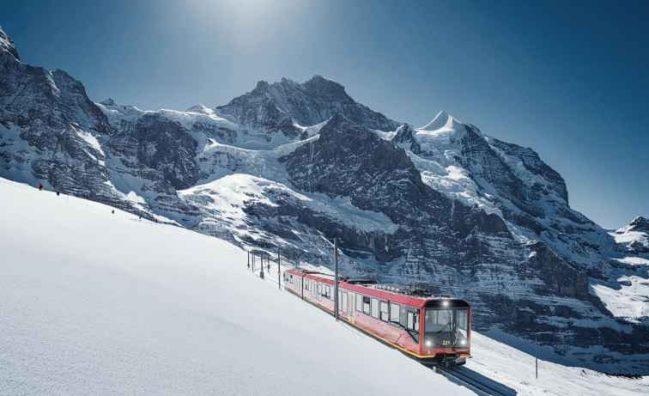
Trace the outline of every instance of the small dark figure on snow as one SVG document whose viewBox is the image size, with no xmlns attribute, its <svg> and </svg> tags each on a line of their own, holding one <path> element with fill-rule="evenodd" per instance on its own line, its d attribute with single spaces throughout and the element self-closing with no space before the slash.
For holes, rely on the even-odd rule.
<svg viewBox="0 0 649 396">
<path fill-rule="evenodd" d="M 113 215 L 115 212 L 114 208 L 111 212 Z"/>
<path fill-rule="evenodd" d="M 60 196 L 60 192 L 58 191 L 56 191 L 56 195 L 59 196 Z"/>
<path fill-rule="evenodd" d="M 42 191 L 44 187 L 42 183 L 39 183 L 38 186 L 39 191 Z"/>
</svg>

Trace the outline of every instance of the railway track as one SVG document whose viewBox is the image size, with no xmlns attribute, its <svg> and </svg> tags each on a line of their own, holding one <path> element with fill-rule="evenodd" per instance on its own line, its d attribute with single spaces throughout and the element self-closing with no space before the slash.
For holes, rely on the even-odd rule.
<svg viewBox="0 0 649 396">
<path fill-rule="evenodd" d="M 448 378 L 452 381 L 463 385 L 480 395 L 509 396 L 517 395 L 516 391 L 481 374 L 462 366 L 458 367 L 452 368 L 445 368 L 439 367 L 433 368 L 436 372 Z"/>
</svg>

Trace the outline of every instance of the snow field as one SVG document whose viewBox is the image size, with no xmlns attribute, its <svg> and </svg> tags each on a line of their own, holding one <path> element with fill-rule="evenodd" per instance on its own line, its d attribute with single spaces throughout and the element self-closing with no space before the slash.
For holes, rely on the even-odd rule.
<svg viewBox="0 0 649 396">
<path fill-rule="evenodd" d="M 269 395 L 471 394 L 465 389 L 334 319 L 286 292 L 278 291 L 274 265 L 265 283 L 246 269 L 246 252 L 223 241 L 169 225 L 153 223 L 94 202 L 38 190 L 0 178 L 0 394 L 182 394 Z M 540 361 L 539 380 L 534 377 L 534 356 L 474 332 L 472 357 L 466 367 L 512 388 L 522 395 L 609 394 L 632 395 L 649 393 L 649 378 L 631 379 L 612 377 L 589 370 Z"/>
<path fill-rule="evenodd" d="M 297 395 L 430 394 L 470 394 L 468 390 L 453 383 L 396 352 L 336 322 L 328 316 L 246 271 L 246 254 L 231 244 L 176 227 L 137 220 L 135 216 L 100 204 L 48 192 L 0 179 L 0 253 L 0 394 L 158 394 Z"/>
</svg>

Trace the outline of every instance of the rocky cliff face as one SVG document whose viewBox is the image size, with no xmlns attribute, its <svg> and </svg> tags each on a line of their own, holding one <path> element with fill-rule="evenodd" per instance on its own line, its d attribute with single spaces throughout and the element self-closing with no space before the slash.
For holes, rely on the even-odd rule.
<svg viewBox="0 0 649 396">
<path fill-rule="evenodd" d="M 63 72 L 23 64 L 13 43 L 0 29 L 0 176 L 13 179 L 108 203 L 160 221 L 167 221 L 245 246 L 273 251 L 279 246 L 288 261 L 330 266 L 331 238 L 339 239 L 344 274 L 369 276 L 389 282 L 428 284 L 440 292 L 468 298 L 475 307 L 476 327 L 493 335 L 535 339 L 555 351 L 557 359 L 618 373 L 649 373 L 649 232 L 646 219 L 639 218 L 614 233 L 606 231 L 569 206 L 567 189 L 563 178 L 532 150 L 495 139 L 443 112 L 422 128 L 400 124 L 354 101 L 340 84 L 317 76 L 302 84 L 285 79 L 277 83 L 260 82 L 252 91 L 218 107 L 195 106 L 185 111 L 145 111 L 108 100 L 97 104 L 88 99 L 82 84 Z"/>
<path fill-rule="evenodd" d="M 194 185 L 199 177 L 199 168 L 194 159 L 196 155 L 197 143 L 183 128 L 181 124 L 168 119 L 157 114 L 143 114 L 134 124 L 132 129 L 117 134 L 111 141 L 111 148 L 117 153 L 133 159 L 135 163 L 158 173 L 156 179 L 167 182 L 170 188 L 180 190 Z"/>
<path fill-rule="evenodd" d="M 64 190 L 83 197 L 122 206 L 119 192 L 111 187 L 105 163 L 106 157 L 99 140 L 109 137 L 113 131 L 106 117 L 86 95 L 83 85 L 63 71 L 50 71 L 22 63 L 11 40 L 0 29 L 0 129 L 0 175 L 33 184 L 40 180 L 57 190 Z"/>
<path fill-rule="evenodd" d="M 337 113 L 360 125 L 373 129 L 387 131 L 394 130 L 399 124 L 379 113 L 375 112 L 353 100 L 345 91 L 344 87 L 337 83 L 319 76 L 316 76 L 302 84 L 284 78 L 281 82 L 270 84 L 264 81 L 260 81 L 253 91 L 234 99 L 226 105 L 217 107 L 216 112 L 223 117 L 231 119 L 241 125 L 273 132 L 279 131 L 289 136 L 293 137 L 301 132 L 300 126 L 308 126 L 317 124 L 326 120 Z"/>
</svg>

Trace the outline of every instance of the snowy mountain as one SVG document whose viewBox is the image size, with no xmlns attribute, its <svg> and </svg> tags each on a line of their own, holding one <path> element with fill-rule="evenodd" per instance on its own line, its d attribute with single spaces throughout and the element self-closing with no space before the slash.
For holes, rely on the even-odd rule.
<svg viewBox="0 0 649 396">
<path fill-rule="evenodd" d="M 630 222 L 628 225 L 617 230 L 611 234 L 613 236 L 617 243 L 625 246 L 629 252 L 640 254 L 645 253 L 649 253 L 649 219 L 639 216 Z"/>
<path fill-rule="evenodd" d="M 186 111 L 146 111 L 110 100 L 95 104 L 87 97 L 82 84 L 61 71 L 52 72 L 22 63 L 11 40 L 3 32 L 0 36 L 0 176 L 33 185 L 43 181 L 47 188 L 113 205 L 146 218 L 171 223 L 247 247 L 275 251 L 278 246 L 290 260 L 319 265 L 331 265 L 330 239 L 337 238 L 342 249 L 342 273 L 405 283 L 425 283 L 443 292 L 465 297 L 475 305 L 476 327 L 495 337 L 535 340 L 553 349 L 555 360 L 616 373 L 649 374 L 649 271 L 645 222 L 641 219 L 612 234 L 570 207 L 565 181 L 531 149 L 500 141 L 442 111 L 421 129 L 396 122 L 354 101 L 340 84 L 317 76 L 302 84 L 286 79 L 276 83 L 259 82 L 253 90 L 220 107 L 194 106 Z"/>
<path fill-rule="evenodd" d="M 0 152 L 1 174 L 9 176 L 13 179 L 32 184 L 41 181 L 51 187 L 86 198 L 110 203 L 116 206 L 137 210 L 124 199 L 123 195 L 112 186 L 106 162 L 106 155 L 102 144 L 114 131 L 103 112 L 87 97 L 83 85 L 63 71 L 50 71 L 22 63 L 13 42 L 0 29 Z"/>
<path fill-rule="evenodd" d="M 0 249 L 4 254 L 0 266 L 0 329 L 0 394 L 208 394 L 302 395 L 307 388 L 312 395 L 343 394 L 347 395 L 429 393 L 431 388 L 443 395 L 470 394 L 469 390 L 452 382 L 392 349 L 365 336 L 288 293 L 277 291 L 275 266 L 263 281 L 246 269 L 246 252 L 231 244 L 177 227 L 152 222 L 98 203 L 44 191 L 0 178 L 0 223 Z M 584 369 L 567 367 L 541 360 L 538 380 L 534 374 L 534 357 L 474 332 L 472 344 L 473 356 L 467 364 L 468 369 L 488 377 L 521 394 L 609 394 L 630 395 L 646 393 L 649 388 L 649 377 L 638 379 L 612 377 Z M 340 370 L 340 361 L 345 361 L 346 370 Z"/>
<path fill-rule="evenodd" d="M 302 395 L 307 388 L 314 395 L 344 394 L 348 395 L 422 393 L 432 388 L 450 395 L 467 395 L 472 393 L 421 365 L 335 321 L 327 315 L 287 293 L 278 292 L 276 284 L 263 282 L 246 270 L 246 252 L 230 244 L 175 227 L 152 223 L 120 210 L 112 214 L 108 206 L 67 196 L 58 196 L 0 178 L 0 205 L 9 209 L 1 212 L 0 248 L 4 254 L 0 264 L 0 329 L 0 394 L 241 394 Z M 341 375 L 340 362 L 350 369 L 363 375 Z"/>
<path fill-rule="evenodd" d="M 336 114 L 340 114 L 353 122 L 368 128 L 386 131 L 394 130 L 399 124 L 374 111 L 354 101 L 345 91 L 343 86 L 335 82 L 316 75 L 311 79 L 301 84 L 287 79 L 283 79 L 277 83 L 270 84 L 264 81 L 258 82 L 254 90 L 233 100 L 225 106 L 220 106 L 215 109 L 218 114 L 248 128 L 264 130 L 271 133 L 280 132 L 290 137 L 294 137 L 300 134 L 303 130 L 302 126 L 311 126 L 324 121 Z"/>
</svg>

